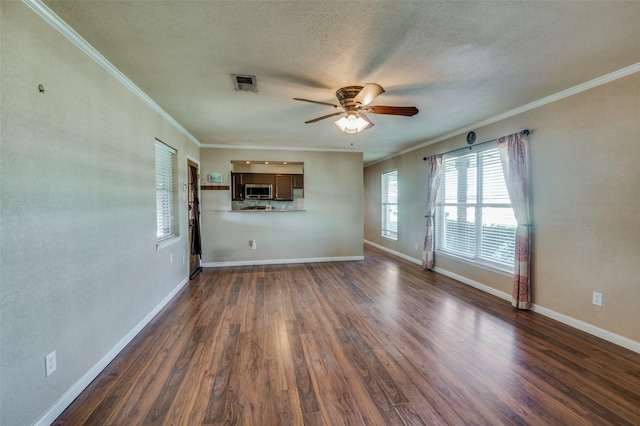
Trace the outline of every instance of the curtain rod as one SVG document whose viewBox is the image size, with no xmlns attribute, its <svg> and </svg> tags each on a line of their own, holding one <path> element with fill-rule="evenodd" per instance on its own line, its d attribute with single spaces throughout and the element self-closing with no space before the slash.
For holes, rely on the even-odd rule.
<svg viewBox="0 0 640 426">
<path fill-rule="evenodd" d="M 483 145 L 489 143 L 498 141 L 496 140 L 498 139 L 494 139 L 487 141 L 483 142 L 473 145 L 471 145 L 467 147 L 460 148 L 445 152 L 443 155 L 463 150 L 468 149 L 470 150 L 475 146 Z M 523 135 L 529 135 L 530 131 L 527 129 L 525 129 L 520 132 Z M 430 157 L 423 157 L 423 161 L 425 161 Z"/>
</svg>

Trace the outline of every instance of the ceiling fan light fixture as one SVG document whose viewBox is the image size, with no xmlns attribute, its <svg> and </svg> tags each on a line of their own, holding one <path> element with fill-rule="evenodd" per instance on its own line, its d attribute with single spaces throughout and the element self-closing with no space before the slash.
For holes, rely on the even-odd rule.
<svg viewBox="0 0 640 426">
<path fill-rule="evenodd" d="M 371 122 L 365 118 L 355 113 L 349 113 L 346 117 L 344 116 L 338 120 L 333 123 L 343 132 L 351 134 L 360 132 L 367 129 L 371 126 Z"/>
<path fill-rule="evenodd" d="M 374 125 L 366 116 L 364 112 L 376 114 L 390 115 L 411 117 L 418 113 L 418 109 L 413 106 L 369 106 L 370 102 L 385 91 L 380 85 L 373 83 L 366 83 L 365 86 L 348 86 L 340 88 L 335 92 L 340 105 L 319 101 L 301 98 L 292 98 L 295 100 L 330 106 L 339 110 L 339 111 L 328 114 L 304 122 L 306 124 L 314 123 L 331 117 L 345 115 L 333 122 L 340 131 L 350 134 L 361 132 L 374 126 Z"/>
</svg>

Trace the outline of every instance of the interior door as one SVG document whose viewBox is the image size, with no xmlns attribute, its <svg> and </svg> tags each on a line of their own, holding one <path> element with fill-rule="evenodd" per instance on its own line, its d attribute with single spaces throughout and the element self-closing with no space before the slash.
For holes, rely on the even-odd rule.
<svg viewBox="0 0 640 426">
<path fill-rule="evenodd" d="M 188 237 L 189 235 L 189 271 L 190 279 L 192 279 L 202 270 L 201 265 L 201 256 L 202 252 L 201 245 L 200 218 L 199 185 L 199 169 L 197 164 L 189 160 L 188 163 L 188 177 L 189 181 L 188 188 L 188 206 L 189 228 Z"/>
</svg>

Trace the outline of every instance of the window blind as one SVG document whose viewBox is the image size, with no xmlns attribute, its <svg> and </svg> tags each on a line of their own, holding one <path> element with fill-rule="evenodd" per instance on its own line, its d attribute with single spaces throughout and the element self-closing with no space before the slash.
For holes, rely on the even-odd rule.
<svg viewBox="0 0 640 426">
<path fill-rule="evenodd" d="M 497 147 L 493 145 L 488 145 L 471 152 L 456 152 L 443 156 L 443 176 L 436 211 L 436 247 L 437 251 L 510 272 L 513 268 L 516 222 L 508 194 Z"/>
<path fill-rule="evenodd" d="M 177 227 L 178 222 L 176 217 L 177 213 L 177 199 L 176 195 L 177 179 L 176 150 L 156 139 L 155 146 L 156 174 L 156 202 L 157 224 L 157 241 L 160 242 L 179 235 Z"/>
<path fill-rule="evenodd" d="M 382 224 L 381 235 L 388 238 L 397 239 L 398 198 L 398 179 L 397 170 L 382 173 L 382 192 L 381 196 L 382 200 Z"/>
</svg>

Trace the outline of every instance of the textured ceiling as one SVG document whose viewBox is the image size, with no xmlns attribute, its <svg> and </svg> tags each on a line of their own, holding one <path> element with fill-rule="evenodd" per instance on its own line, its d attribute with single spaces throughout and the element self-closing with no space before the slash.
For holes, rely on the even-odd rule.
<svg viewBox="0 0 640 426">
<path fill-rule="evenodd" d="M 363 150 L 365 162 L 371 162 L 620 69 L 640 62 L 640 1 L 623 2 L 573 1 L 569 2 L 393 1 L 44 1 L 48 6 L 204 145 Z M 307 125 L 303 122 L 335 111 L 331 107 L 294 101 L 294 96 L 336 104 L 335 90 L 346 85 L 363 85 L 368 82 L 378 83 L 386 89 L 371 105 L 416 106 L 421 112 L 412 118 L 369 114 L 375 127 L 353 136 L 340 133 L 330 119 Z M 234 91 L 231 73 L 257 75 L 258 93 Z"/>
</svg>

